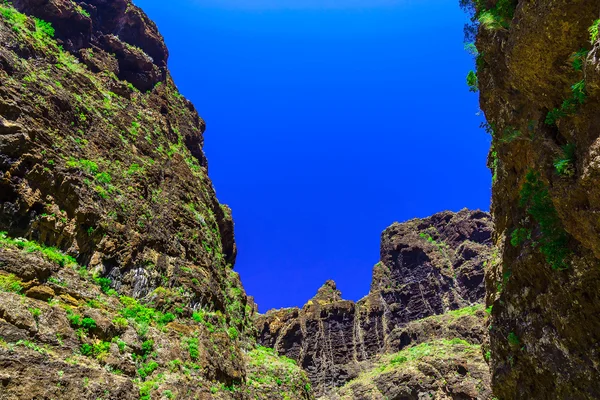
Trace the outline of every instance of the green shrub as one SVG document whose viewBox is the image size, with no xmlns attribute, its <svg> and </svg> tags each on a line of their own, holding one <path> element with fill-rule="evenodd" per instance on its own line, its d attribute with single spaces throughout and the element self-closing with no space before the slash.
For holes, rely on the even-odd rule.
<svg viewBox="0 0 600 400">
<path fill-rule="evenodd" d="M 176 316 L 174 314 L 170 313 L 166 313 L 164 314 L 159 316 L 158 321 L 159 324 L 167 324 L 175 320 L 176 318 Z"/>
<path fill-rule="evenodd" d="M 102 341 L 93 345 L 93 355 L 98 358 L 107 353 L 110 351 L 110 342 L 106 342 Z"/>
<path fill-rule="evenodd" d="M 587 94 L 585 82 L 583 79 L 571 86 L 571 92 L 572 94 L 570 98 L 564 100 L 560 107 L 552 110 L 547 114 L 545 121 L 546 125 L 555 125 L 558 120 L 566 116 L 575 114 L 581 104 L 583 104 L 587 98 Z"/>
<path fill-rule="evenodd" d="M 526 176 L 526 181 L 521 188 L 520 193 L 520 206 L 525 208 L 527 212 L 539 226 L 540 231 L 539 246 L 541 252 L 553 269 L 561 270 L 568 267 L 566 260 L 571 253 L 568 247 L 569 236 L 565 231 L 553 203 L 549 196 L 548 189 L 541 179 L 539 174 L 531 169 Z"/>
<path fill-rule="evenodd" d="M 55 34 L 55 30 L 50 23 L 37 18 L 34 18 L 36 29 L 36 34 L 34 35 L 39 35 L 38 38 L 40 38 L 44 35 L 53 38 Z"/>
<path fill-rule="evenodd" d="M 95 179 L 99 182 L 105 184 L 110 184 L 112 179 L 110 174 L 106 172 L 101 172 L 103 173 L 96 174 Z"/>
<path fill-rule="evenodd" d="M 81 327 L 87 330 L 91 330 L 96 328 L 97 326 L 96 321 L 93 319 L 88 317 L 81 319 Z"/>
<path fill-rule="evenodd" d="M 523 227 L 515 229 L 512 233 L 511 238 L 511 245 L 515 247 L 519 246 L 524 242 L 529 239 L 531 239 L 531 231 Z"/>
<path fill-rule="evenodd" d="M 510 332 L 507 339 L 510 345 L 514 346 L 518 346 L 520 345 L 520 341 L 516 334 L 514 332 Z"/>
<path fill-rule="evenodd" d="M 199 339 L 197 338 L 188 338 L 186 342 L 188 351 L 191 359 L 195 360 L 199 358 Z"/>
<path fill-rule="evenodd" d="M 469 91 L 473 92 L 477 92 L 478 90 L 478 79 L 477 75 L 475 71 L 471 70 L 468 74 L 466 78 L 466 81 L 469 88 Z"/>
<path fill-rule="evenodd" d="M 572 66 L 575 71 L 582 71 L 585 63 L 585 61 L 589 52 L 587 49 L 581 49 L 581 50 L 575 53 L 571 56 L 572 61 Z"/>
<path fill-rule="evenodd" d="M 142 380 L 144 380 L 154 372 L 158 367 L 158 363 L 154 361 L 149 362 L 138 369 L 138 374 Z"/>
<path fill-rule="evenodd" d="M 590 34 L 590 41 L 593 45 L 597 41 L 599 33 L 600 19 L 596 19 L 593 23 L 589 28 L 588 30 Z"/>
<path fill-rule="evenodd" d="M 102 291 L 102 292 L 107 293 L 111 288 L 112 280 L 109 278 L 101 277 L 97 277 L 93 279 L 95 280 L 95 282 L 99 285 Z"/>
<path fill-rule="evenodd" d="M 41 316 L 42 312 L 39 308 L 31 308 L 27 309 L 29 310 L 35 320 L 38 321 L 40 316 Z"/>
<path fill-rule="evenodd" d="M 80 353 L 85 356 L 92 356 L 93 354 L 93 346 L 87 343 L 83 343 L 80 347 Z"/>
<path fill-rule="evenodd" d="M 73 257 L 66 255 L 56 248 L 43 246 L 35 242 L 23 239 L 17 239 L 9 238 L 6 232 L 0 232 L 0 247 L 13 246 L 30 253 L 41 253 L 46 259 L 59 265 L 62 267 L 69 265 L 77 265 L 77 261 Z"/>
<path fill-rule="evenodd" d="M 229 336 L 232 340 L 236 340 L 238 338 L 239 334 L 236 328 L 234 327 L 229 327 L 227 331 Z"/>
<path fill-rule="evenodd" d="M 498 0 L 495 6 L 488 10 L 484 10 L 480 4 L 477 8 L 478 11 L 476 17 L 480 25 L 485 29 L 489 30 L 508 29 L 514 16 L 515 8 L 515 2 L 511 0 Z"/>
<path fill-rule="evenodd" d="M 558 174 L 563 176 L 572 177 L 575 173 L 575 144 L 567 144 L 562 147 L 562 156 L 554 160 L 554 166 Z"/>
<path fill-rule="evenodd" d="M 12 274 L 5 275 L 0 273 L 0 290 L 6 292 L 20 293 L 23 289 L 21 280 L 16 277 Z"/>
<path fill-rule="evenodd" d="M 126 319 L 122 317 L 115 317 L 112 322 L 120 329 L 124 329 L 128 327 L 129 323 L 128 323 L 127 319 Z"/>
<path fill-rule="evenodd" d="M 154 347 L 154 341 L 152 340 L 146 340 L 146 341 L 142 343 L 141 350 L 144 357 L 146 357 L 153 351 Z"/>
</svg>

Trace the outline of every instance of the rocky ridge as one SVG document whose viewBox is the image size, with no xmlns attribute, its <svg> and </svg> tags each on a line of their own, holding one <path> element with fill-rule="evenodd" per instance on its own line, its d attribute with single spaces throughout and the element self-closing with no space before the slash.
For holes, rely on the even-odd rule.
<svg viewBox="0 0 600 400">
<path fill-rule="evenodd" d="M 298 362 L 306 371 L 312 383 L 316 395 L 334 396 L 335 388 L 342 386 L 366 371 L 371 370 L 378 356 L 402 351 L 409 346 L 424 343 L 433 338 L 466 340 L 471 345 L 479 346 L 485 341 L 482 325 L 466 321 L 458 326 L 443 324 L 434 329 L 416 328 L 411 322 L 483 302 L 484 294 L 484 266 L 492 254 L 491 240 L 492 224 L 486 212 L 463 210 L 457 213 L 443 212 L 424 219 L 415 219 L 401 224 L 395 223 L 382 233 L 380 262 L 374 267 L 370 293 L 358 302 L 343 300 L 333 281 L 328 281 L 304 307 L 273 310 L 256 317 L 260 343 Z M 484 389 L 487 383 L 482 353 L 479 352 L 477 368 Z M 421 388 L 423 392 L 436 393 L 437 388 Z"/>
<path fill-rule="evenodd" d="M 202 150 L 205 125 L 190 102 L 179 93 L 167 69 L 168 52 L 155 25 L 130 0 L 18 0 L 0 5 L 0 236 L 0 399 L 60 398 L 65 399 L 139 399 L 162 398 L 243 399 L 280 396 L 291 399 L 312 398 L 305 374 L 292 362 L 255 344 L 255 332 L 251 319 L 256 309 L 232 268 L 237 255 L 230 209 L 218 202 L 207 169 L 207 161 Z"/>
<path fill-rule="evenodd" d="M 477 52 L 477 74 L 469 74 L 472 88 L 480 91 L 480 105 L 485 114 L 492 139 L 489 161 L 493 174 L 492 212 L 495 223 L 494 241 L 500 250 L 498 258 L 486 272 L 487 303 L 492 309 L 489 325 L 490 336 L 492 381 L 495 395 L 501 399 L 600 399 L 600 346 L 600 272 L 598 265 L 600 254 L 600 221 L 597 217 L 600 204 L 598 181 L 600 175 L 598 125 L 599 119 L 600 83 L 598 1 L 556 1 L 552 2 L 498 0 L 494 1 L 461 1 L 472 17 L 473 25 L 469 27 Z"/>
</svg>

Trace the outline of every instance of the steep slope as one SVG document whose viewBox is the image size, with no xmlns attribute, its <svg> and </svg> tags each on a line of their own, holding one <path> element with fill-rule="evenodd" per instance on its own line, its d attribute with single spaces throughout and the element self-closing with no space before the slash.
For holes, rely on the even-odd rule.
<svg viewBox="0 0 600 400">
<path fill-rule="evenodd" d="M 493 305 L 490 330 L 493 388 L 498 399 L 600 399 L 600 268 L 599 179 L 600 175 L 598 125 L 599 121 L 600 77 L 598 30 L 600 1 L 499 1 L 462 2 L 472 14 L 475 24 L 470 31 L 477 33 L 477 83 L 471 73 L 470 84 L 479 86 L 481 108 L 485 113 L 493 139 L 489 162 L 494 174 L 492 212 L 496 228 L 494 240 L 500 249 L 500 259 L 487 272 L 488 305 Z"/>
<path fill-rule="evenodd" d="M 204 124 L 191 103 L 179 94 L 167 70 L 168 52 L 154 24 L 128 0 L 47 1 L 16 0 L 13 5 L 0 5 L 0 229 L 0 294 L 0 399 L 49 398 L 74 399 L 185 398 L 268 398 L 263 394 L 275 390 L 291 399 L 310 398 L 306 377 L 296 366 L 271 354 L 266 357 L 254 343 L 254 328 L 250 319 L 255 309 L 232 268 L 237 256 L 230 210 L 216 200 L 202 149 Z"/>
<path fill-rule="evenodd" d="M 376 356 L 369 362 L 363 364 L 359 376 L 342 387 L 327 394 L 321 400 L 419 399 L 424 398 L 447 399 L 491 399 L 489 368 L 482 355 L 482 344 L 486 341 L 485 324 L 486 314 L 483 309 L 483 305 L 475 305 L 446 313 L 411 322 L 395 334 L 397 342 L 391 337 L 390 353 Z M 410 336 L 410 345 L 405 345 L 401 339 Z M 402 349 L 394 353 L 394 349 Z"/>
<path fill-rule="evenodd" d="M 417 336 L 404 329 L 412 321 L 468 306 L 484 300 L 484 265 L 491 255 L 491 242 L 492 226 L 488 213 L 464 210 L 457 213 L 445 212 L 423 219 L 415 219 L 401 224 L 395 223 L 382 233 L 380 262 L 374 267 L 370 293 L 358 302 L 343 300 L 333 281 L 328 281 L 304 307 L 270 311 L 256 318 L 260 343 L 296 360 L 307 372 L 317 395 L 322 395 L 358 376 L 361 371 L 370 368 L 373 357 L 380 354 L 396 352 L 415 342 Z M 449 339 L 463 336 L 452 334 Z"/>
</svg>

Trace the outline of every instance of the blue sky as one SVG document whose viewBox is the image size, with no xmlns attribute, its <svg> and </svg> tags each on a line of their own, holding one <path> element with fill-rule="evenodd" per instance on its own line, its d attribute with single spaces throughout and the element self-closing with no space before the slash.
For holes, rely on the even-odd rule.
<svg viewBox="0 0 600 400">
<path fill-rule="evenodd" d="M 205 148 L 209 162 L 209 171 L 220 201 L 232 206 L 239 252 L 236 268 L 249 295 L 254 296 L 261 310 L 304 304 L 327 279 L 334 279 L 346 299 L 357 300 L 368 293 L 372 267 L 379 259 L 380 234 L 390 223 L 466 207 L 489 210 L 491 175 L 485 164 L 490 139 L 479 127 L 477 96 L 469 92 L 464 80 L 474 61 L 463 49 L 463 25 L 466 19 L 458 6 L 458 0 L 243 0 L 175 0 L 168 2 L 137 0 L 136 4 L 142 7 L 158 25 L 170 50 L 169 66 L 180 91 L 193 101 L 207 125 Z"/>
</svg>

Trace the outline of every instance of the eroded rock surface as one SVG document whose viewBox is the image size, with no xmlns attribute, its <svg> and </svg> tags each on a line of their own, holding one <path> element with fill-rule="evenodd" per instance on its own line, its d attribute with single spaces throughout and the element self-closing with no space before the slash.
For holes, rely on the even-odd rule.
<svg viewBox="0 0 600 400">
<path fill-rule="evenodd" d="M 485 113 L 493 138 L 489 161 L 494 174 L 492 212 L 496 228 L 494 240 L 500 250 L 500 256 L 486 274 L 487 306 L 493 306 L 490 328 L 492 380 L 495 395 L 501 399 L 600 399 L 600 268 L 600 220 L 597 213 L 600 206 L 598 144 L 600 66 L 599 61 L 598 23 L 599 1 L 475 1 L 474 19 L 484 19 L 477 31 L 476 46 L 480 54 L 477 60 L 481 108 Z"/>
<path fill-rule="evenodd" d="M 416 219 L 403 223 L 395 223 L 382 233 L 380 262 L 374 267 L 370 293 L 358 302 L 343 300 L 333 281 L 328 281 L 304 307 L 273 310 L 256 318 L 261 343 L 298 362 L 307 372 L 317 395 L 325 394 L 355 378 L 368 366 L 376 355 L 398 351 L 414 343 L 421 336 L 410 330 L 410 322 L 482 302 L 485 294 L 484 283 L 484 265 L 492 253 L 491 243 L 492 225 L 489 216 L 486 212 L 463 210 L 457 213 L 445 212 L 423 219 Z M 463 337 L 458 331 L 448 332 L 450 338 Z M 482 327 L 478 327 L 478 338 L 473 342 L 480 344 Z"/>
<path fill-rule="evenodd" d="M 180 95 L 167 70 L 167 49 L 154 24 L 130 0 L 18 0 L 0 5 L 0 217 L 0 399 L 148 399 L 152 398 L 247 399 L 277 392 L 291 399 L 311 399 L 306 376 L 295 364 L 271 354 L 264 356 L 254 342 L 255 332 L 251 319 L 256 308 L 232 268 L 237 255 L 230 209 L 218 202 L 207 172 L 207 163 L 202 149 L 205 124 L 189 101 Z"/>
</svg>

